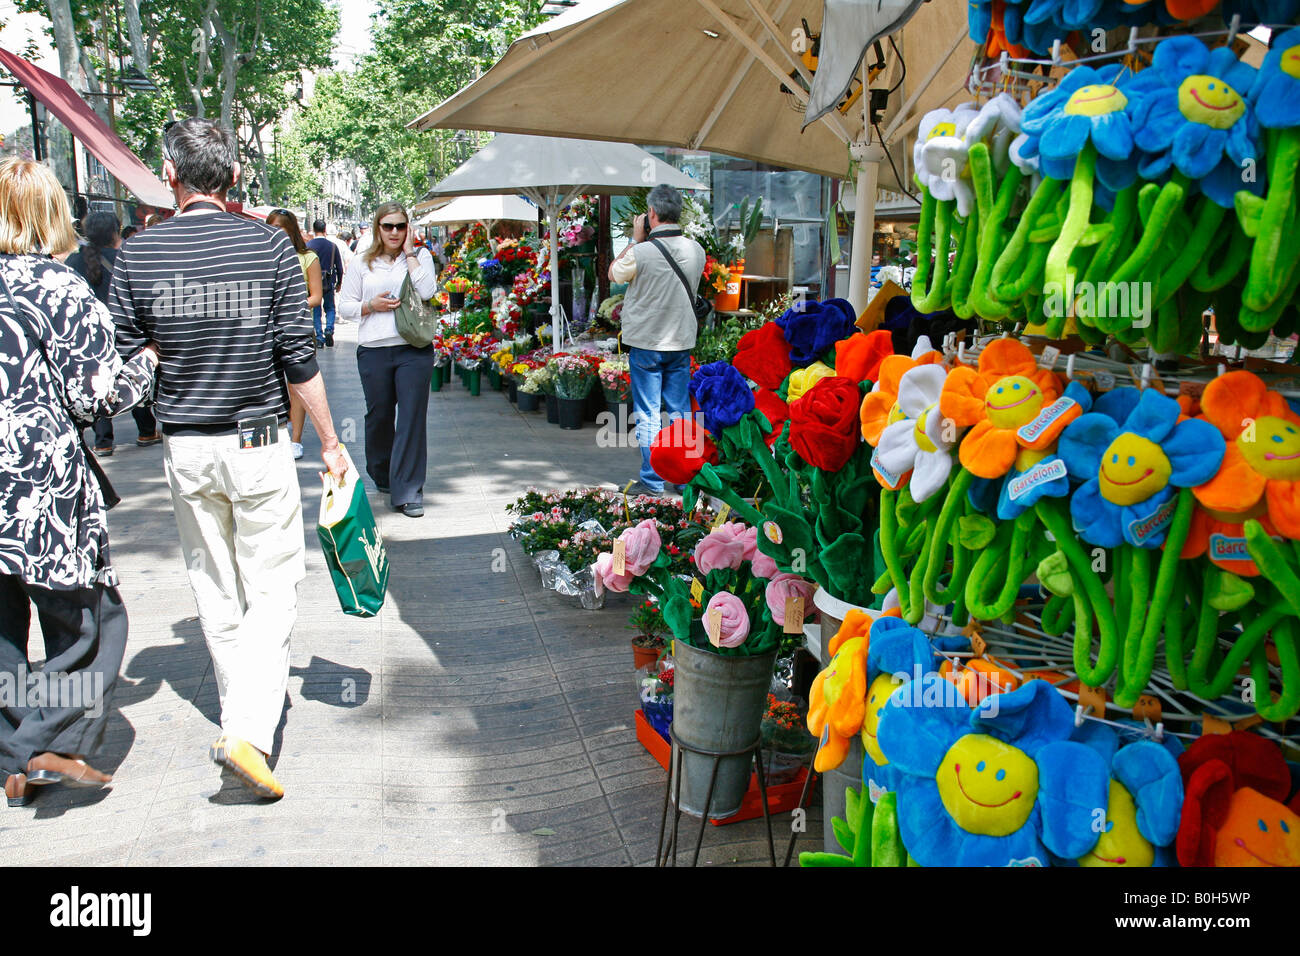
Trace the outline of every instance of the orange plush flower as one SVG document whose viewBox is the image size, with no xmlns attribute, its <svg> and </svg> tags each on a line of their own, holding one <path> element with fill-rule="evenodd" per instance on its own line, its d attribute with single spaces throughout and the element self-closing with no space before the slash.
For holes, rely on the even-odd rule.
<svg viewBox="0 0 1300 956">
<path fill-rule="evenodd" d="M 958 460 L 975 476 L 991 479 L 1001 477 L 1011 469 L 1021 451 L 1042 452 L 1052 445 L 1066 425 L 1083 413 L 1077 401 L 1053 405 L 1062 393 L 1058 377 L 1049 370 L 1039 368 L 1032 352 L 1018 340 L 1007 338 L 993 341 L 979 354 L 978 369 L 958 366 L 946 378 L 940 402 L 940 412 L 959 427 L 974 426 L 961 443 Z M 1032 462 L 1021 461 L 1022 470 Z"/>
<path fill-rule="evenodd" d="M 1300 539 L 1300 419 L 1281 396 L 1269 391 L 1259 378 L 1246 370 L 1227 373 L 1208 384 L 1201 398 L 1202 417 L 1223 434 L 1228 447 L 1221 466 L 1213 479 L 1193 489 L 1196 498 L 1213 519 L 1238 526 L 1249 518 L 1261 518 L 1266 514 L 1276 531 L 1287 538 Z"/>
<path fill-rule="evenodd" d="M 900 380 L 905 373 L 918 365 L 937 364 L 942 361 L 942 353 L 919 345 L 912 357 L 901 355 L 888 355 L 880 364 L 873 388 L 864 398 L 860 410 L 860 418 L 863 437 L 872 447 L 876 446 L 886 426 L 904 417 L 896 409 Z"/>
<path fill-rule="evenodd" d="M 821 773 L 839 766 L 846 757 L 851 739 L 860 730 L 865 713 L 866 691 L 866 662 L 872 616 L 851 608 L 828 646 L 831 656 L 828 666 L 815 678 L 809 693 L 808 730 L 820 740 L 814 760 L 814 769 Z"/>
<path fill-rule="evenodd" d="M 884 329 L 867 334 L 859 332 L 835 343 L 835 376 L 851 379 L 856 382 L 868 381 L 875 382 L 879 374 L 882 361 L 893 355 L 892 334 Z"/>
</svg>

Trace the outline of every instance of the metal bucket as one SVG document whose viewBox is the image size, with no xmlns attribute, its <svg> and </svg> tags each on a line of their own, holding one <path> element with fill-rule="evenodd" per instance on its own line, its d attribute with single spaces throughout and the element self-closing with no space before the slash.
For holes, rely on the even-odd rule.
<svg viewBox="0 0 1300 956">
<path fill-rule="evenodd" d="M 777 652 L 751 657 L 726 657 L 698 649 L 677 640 L 674 653 L 675 663 L 673 729 L 681 744 L 715 752 L 737 751 L 757 742 Z M 752 752 L 720 758 L 709 815 L 713 820 L 732 816 L 739 810 L 750 781 L 753 764 Z M 682 776 L 679 808 L 698 817 L 703 814 L 713 768 L 713 757 L 680 750 Z"/>
</svg>

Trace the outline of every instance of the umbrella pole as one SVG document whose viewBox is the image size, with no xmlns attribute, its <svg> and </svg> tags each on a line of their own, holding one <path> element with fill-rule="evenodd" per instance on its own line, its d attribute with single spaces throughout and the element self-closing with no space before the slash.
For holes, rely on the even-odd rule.
<svg viewBox="0 0 1300 956">
<path fill-rule="evenodd" d="M 568 332 L 567 323 L 562 324 L 559 300 L 559 283 L 560 285 L 558 246 L 558 205 L 553 201 L 547 201 L 547 213 L 550 232 L 550 272 L 551 276 L 552 322 L 553 344 L 565 345 Z"/>
<path fill-rule="evenodd" d="M 854 230 L 851 251 L 848 299 L 859 316 L 867 306 L 871 270 L 871 259 L 874 242 L 874 218 L 880 163 L 885 158 L 883 149 L 877 144 L 859 144 L 852 145 L 851 151 L 859 166 L 855 187 L 855 205 Z"/>
</svg>

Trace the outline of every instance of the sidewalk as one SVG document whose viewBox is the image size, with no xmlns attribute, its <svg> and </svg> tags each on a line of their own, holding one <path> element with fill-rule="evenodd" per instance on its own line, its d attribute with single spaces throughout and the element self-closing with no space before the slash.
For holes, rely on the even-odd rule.
<svg viewBox="0 0 1300 956">
<path fill-rule="evenodd" d="M 273 766 L 287 793 L 278 803 L 261 802 L 236 785 L 225 786 L 206 752 L 218 733 L 217 690 L 177 540 L 159 447 L 138 449 L 130 416 L 117 420 L 118 447 L 104 465 L 124 502 L 110 516 L 113 553 L 132 627 L 100 766 L 115 776 L 111 788 L 96 793 L 52 787 L 28 808 L 5 810 L 0 818 L 0 855 L 8 865 L 652 865 L 667 776 L 634 738 L 635 691 L 626 623 L 631 599 L 616 595 L 595 613 L 540 587 L 537 573 L 508 534 L 504 507 L 528 486 L 563 487 L 624 483 L 635 475 L 640 460 L 635 448 L 599 448 L 594 425 L 570 433 L 546 424 L 542 414 L 520 414 L 496 392 L 472 399 L 459 382 L 430 397 L 430 465 L 422 520 L 391 513 L 371 490 L 392 564 L 387 603 L 378 618 L 363 621 L 340 613 L 317 540 L 319 444 L 309 423 L 299 473 L 303 491 L 308 577 L 300 586 L 289 693 Z M 355 363 L 355 324 L 337 329 L 337 348 L 319 353 L 337 429 L 363 472 L 364 405 Z M 701 864 L 766 863 L 762 820 L 707 830 Z M 821 849 L 818 795 L 798 849 Z M 779 859 L 789 835 L 789 817 L 773 819 Z M 683 815 L 681 842 L 691 847 L 699 821 Z M 32 655 L 42 656 L 39 636 L 33 636 Z"/>
</svg>

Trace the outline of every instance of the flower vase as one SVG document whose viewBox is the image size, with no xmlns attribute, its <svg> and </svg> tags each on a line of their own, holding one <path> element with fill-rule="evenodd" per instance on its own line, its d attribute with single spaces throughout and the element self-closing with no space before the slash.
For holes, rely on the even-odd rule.
<svg viewBox="0 0 1300 956">
<path fill-rule="evenodd" d="M 445 366 L 439 365 L 433 365 L 430 383 L 430 389 L 431 393 L 435 393 L 441 390 L 443 382 L 443 374 Z"/>
<path fill-rule="evenodd" d="M 729 275 L 724 292 L 714 295 L 714 309 L 720 312 L 733 312 L 739 310 L 741 298 L 741 282 L 745 261 L 742 259 L 727 265 Z"/>
<path fill-rule="evenodd" d="M 501 377 L 499 369 L 495 364 L 488 365 L 488 379 L 491 390 L 498 391 L 501 389 Z"/>
<path fill-rule="evenodd" d="M 588 399 L 570 399 L 558 397 L 558 423 L 561 428 L 567 430 L 577 430 L 582 428 Z"/>
<path fill-rule="evenodd" d="M 517 394 L 517 405 L 520 412 L 532 412 L 539 409 L 541 397 L 539 394 L 520 391 Z"/>
<path fill-rule="evenodd" d="M 506 380 L 504 391 L 507 397 L 507 401 L 513 404 L 517 401 L 518 393 L 518 383 L 511 377 Z"/>
<path fill-rule="evenodd" d="M 479 367 L 467 371 L 466 380 L 467 386 L 471 395 L 476 397 L 481 394 L 481 381 L 482 371 Z"/>
<path fill-rule="evenodd" d="M 673 726 L 678 742 L 700 750 L 735 754 L 717 759 L 716 777 L 708 814 L 711 819 L 722 819 L 736 814 L 750 783 L 754 760 L 752 751 L 734 753 L 758 744 L 777 650 L 754 656 L 725 656 L 696 648 L 679 639 L 674 650 L 675 669 Z M 704 815 L 715 758 L 685 750 L 680 754 L 681 784 L 679 809 L 696 816 Z"/>
<path fill-rule="evenodd" d="M 448 292 L 449 304 L 450 311 L 462 311 L 466 303 L 466 292 Z"/>
<path fill-rule="evenodd" d="M 557 396 L 549 394 L 545 396 L 545 401 L 547 422 L 553 424 L 559 424 L 559 405 Z"/>
<path fill-rule="evenodd" d="M 599 415 L 606 410 L 606 403 L 603 391 L 598 388 L 592 388 L 587 397 L 584 412 L 584 421 L 595 423 L 599 420 Z"/>
</svg>

